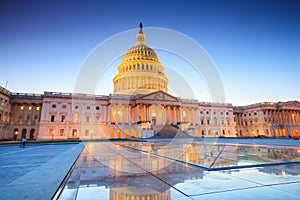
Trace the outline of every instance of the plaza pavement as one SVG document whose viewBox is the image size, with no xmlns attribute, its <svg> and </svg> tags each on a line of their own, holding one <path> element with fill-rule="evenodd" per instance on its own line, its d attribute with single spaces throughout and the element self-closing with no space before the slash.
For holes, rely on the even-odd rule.
<svg viewBox="0 0 300 200">
<path fill-rule="evenodd" d="M 0 199 L 18 200 L 27 199 L 33 200 L 38 199 L 51 199 L 54 195 L 65 177 L 80 154 L 84 146 L 83 142 L 63 143 L 35 143 L 27 144 L 25 148 L 21 147 L 20 142 L 16 144 L 8 144 L 0 142 Z M 211 142 L 239 144 L 279 145 L 282 146 L 299 146 L 300 144 L 299 140 L 285 139 L 226 139 L 222 138 L 218 139 L 206 139 L 196 139 L 195 142 Z M 162 140 L 157 139 L 152 141 L 166 141 L 167 139 Z"/>
<path fill-rule="evenodd" d="M 6 144 L 0 145 L 0 199 L 15 200 L 21 200 L 26 199 L 35 200 L 50 199 L 54 196 L 62 181 L 81 152 L 83 147 L 83 143 L 64 143 L 62 144 L 29 144 L 24 148 L 19 144 Z"/>
</svg>

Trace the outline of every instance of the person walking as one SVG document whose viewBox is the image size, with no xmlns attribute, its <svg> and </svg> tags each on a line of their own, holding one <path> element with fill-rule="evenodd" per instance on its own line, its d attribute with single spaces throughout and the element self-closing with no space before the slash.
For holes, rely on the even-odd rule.
<svg viewBox="0 0 300 200">
<path fill-rule="evenodd" d="M 27 141 L 26 137 L 23 137 L 22 140 L 22 146 L 24 149 Z"/>
</svg>

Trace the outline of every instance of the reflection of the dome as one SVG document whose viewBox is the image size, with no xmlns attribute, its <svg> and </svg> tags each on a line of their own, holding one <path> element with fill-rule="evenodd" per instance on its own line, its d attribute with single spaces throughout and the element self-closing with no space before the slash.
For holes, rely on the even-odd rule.
<svg viewBox="0 0 300 200">
<path fill-rule="evenodd" d="M 81 192 L 94 189 L 97 194 L 105 193 L 108 197 L 104 199 L 146 199 L 156 199 L 161 200 L 172 199 L 172 194 L 171 190 L 173 186 L 193 180 L 203 179 L 204 175 L 203 170 L 197 166 L 208 169 L 221 169 L 228 167 L 237 167 L 246 163 L 249 165 L 260 163 L 277 163 L 295 161 L 299 161 L 299 148 L 294 148 L 278 147 L 268 148 L 265 146 L 223 145 L 196 143 L 192 144 L 176 143 L 165 145 L 162 143 L 143 143 L 139 142 L 119 143 L 88 143 L 81 154 L 64 190 L 68 194 L 76 191 Z M 275 167 L 258 168 L 259 172 L 271 174 L 293 174 L 286 167 L 274 166 Z"/>
</svg>

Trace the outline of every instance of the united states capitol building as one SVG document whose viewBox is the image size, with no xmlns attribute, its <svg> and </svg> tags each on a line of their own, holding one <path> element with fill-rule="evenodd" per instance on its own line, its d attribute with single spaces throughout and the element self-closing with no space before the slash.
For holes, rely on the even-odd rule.
<svg viewBox="0 0 300 200">
<path fill-rule="evenodd" d="M 300 102 L 296 101 L 280 102 L 263 102 L 250 105 L 236 107 L 231 104 L 223 103 L 200 102 L 194 99 L 185 99 L 168 94 L 168 79 L 163 66 L 160 62 L 154 50 L 147 46 L 141 25 L 136 44 L 125 53 L 122 61 L 118 66 L 118 74 L 113 78 L 114 94 L 108 95 L 96 95 L 69 93 L 46 92 L 40 94 L 15 93 L 0 86 L 0 140 L 19 139 L 24 136 L 29 139 L 44 140 L 93 139 L 124 138 L 174 137 L 177 132 L 179 136 L 195 137 L 265 137 L 288 138 L 298 138 L 300 129 Z"/>
</svg>

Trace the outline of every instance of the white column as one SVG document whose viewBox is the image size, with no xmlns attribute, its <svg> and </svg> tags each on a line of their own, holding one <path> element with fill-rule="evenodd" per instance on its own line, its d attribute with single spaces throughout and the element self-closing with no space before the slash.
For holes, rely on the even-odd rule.
<svg viewBox="0 0 300 200">
<path fill-rule="evenodd" d="M 143 104 L 143 120 L 141 121 L 146 121 L 146 106 L 147 105 Z"/>
<path fill-rule="evenodd" d="M 156 112 L 156 125 L 158 122 L 158 104 L 155 104 Z"/>
<path fill-rule="evenodd" d="M 118 105 L 116 102 L 115 107 L 115 123 L 118 124 Z"/>
<path fill-rule="evenodd" d="M 128 122 L 131 126 L 131 107 L 132 106 L 128 105 Z"/>
<path fill-rule="evenodd" d="M 173 107 L 174 119 L 174 124 L 177 124 L 177 117 L 176 114 L 177 116 L 176 110 L 176 106 Z"/>
<path fill-rule="evenodd" d="M 149 120 L 151 124 L 152 122 L 152 103 L 149 107 Z"/>
<path fill-rule="evenodd" d="M 183 121 L 182 116 L 182 107 L 180 105 L 179 109 L 180 115 L 180 122 L 182 122 Z"/>
<path fill-rule="evenodd" d="M 167 122 L 170 123 L 170 106 L 168 104 L 167 109 L 167 113 L 168 111 L 167 116 Z"/>
<path fill-rule="evenodd" d="M 123 126 L 125 122 L 125 115 L 124 108 L 124 104 L 122 104 L 122 122 Z"/>
<path fill-rule="evenodd" d="M 165 123 L 164 109 L 164 105 L 162 105 L 162 125 L 166 124 Z"/>
<path fill-rule="evenodd" d="M 135 118 L 135 123 L 137 123 L 139 119 L 138 120 L 139 115 L 138 117 L 139 107 L 139 105 L 137 103 L 136 107 Z"/>
<path fill-rule="evenodd" d="M 111 121 L 110 117 L 111 111 L 111 105 L 110 103 L 107 107 L 107 122 L 110 123 Z"/>
</svg>

